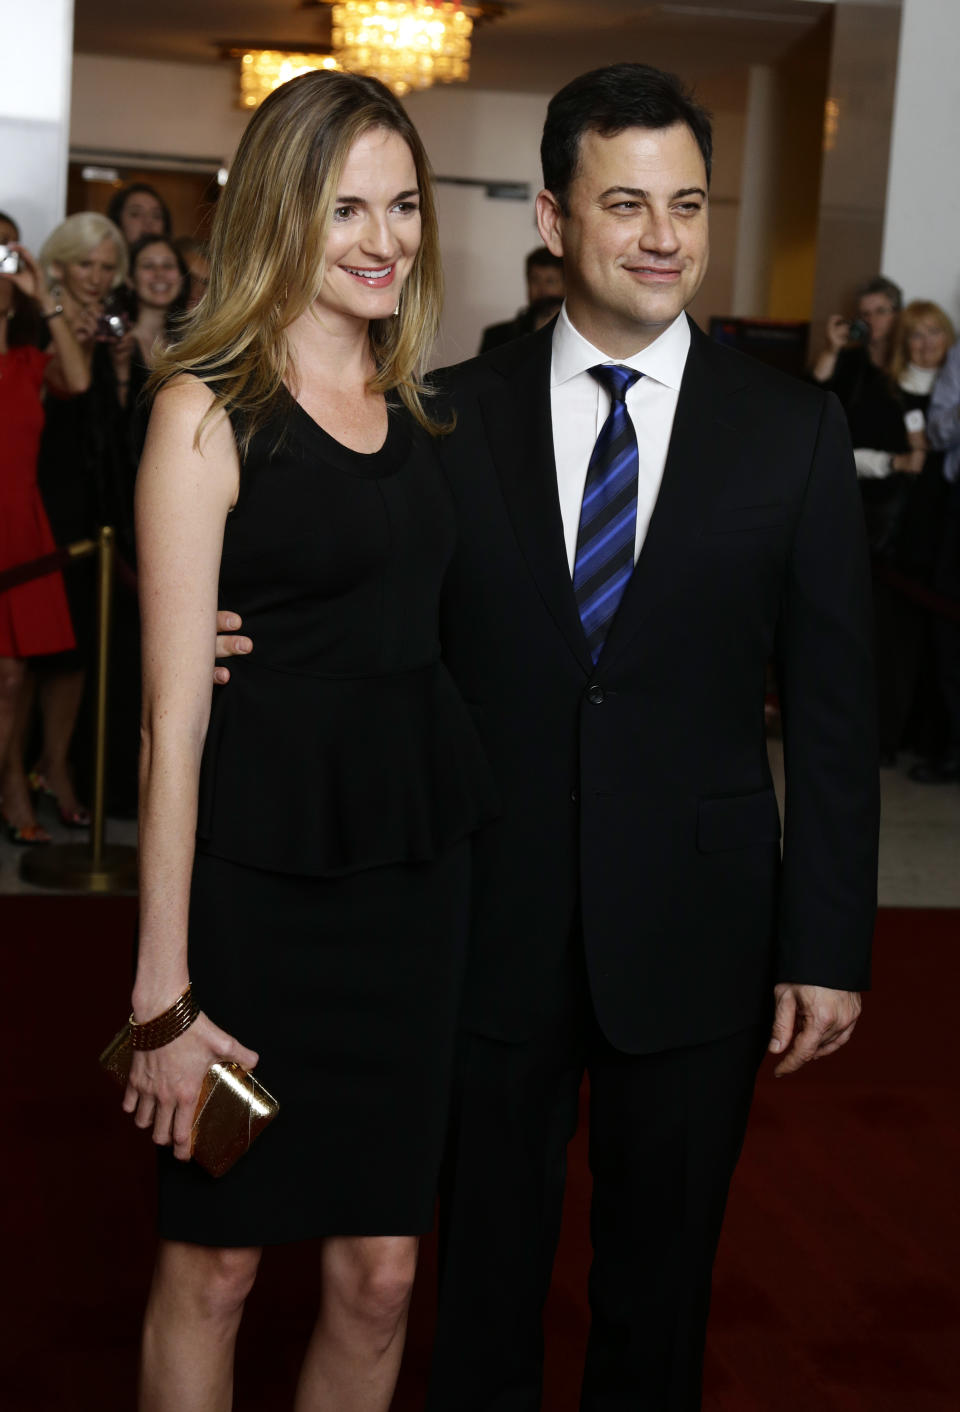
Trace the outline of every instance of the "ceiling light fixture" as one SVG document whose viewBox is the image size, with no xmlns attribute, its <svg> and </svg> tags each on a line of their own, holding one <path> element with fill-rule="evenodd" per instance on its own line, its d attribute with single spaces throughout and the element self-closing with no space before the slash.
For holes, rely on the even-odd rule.
<svg viewBox="0 0 960 1412">
<path fill-rule="evenodd" d="M 300 51 L 294 52 L 249 46 L 224 46 L 221 50 L 222 57 L 240 60 L 238 107 L 247 110 L 255 109 L 275 88 L 304 73 L 326 69 L 337 69 L 341 67 L 337 60 L 329 51 Z"/>
<path fill-rule="evenodd" d="M 363 0 L 325 0 L 332 5 L 332 47 L 343 69 L 378 78 L 398 96 L 439 83 L 462 82 L 469 78 L 472 31 L 477 22 L 504 14 L 505 6 L 485 0 L 464 4 L 457 0 Z"/>
</svg>

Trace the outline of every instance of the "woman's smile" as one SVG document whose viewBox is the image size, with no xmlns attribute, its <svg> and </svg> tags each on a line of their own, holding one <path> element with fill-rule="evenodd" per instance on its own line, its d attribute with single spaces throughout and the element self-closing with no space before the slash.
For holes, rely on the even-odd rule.
<svg viewBox="0 0 960 1412">
<path fill-rule="evenodd" d="M 378 268 L 342 265 L 339 267 L 355 278 L 360 282 L 372 288 L 381 288 L 386 287 L 393 283 L 396 266 L 395 262 Z"/>
</svg>

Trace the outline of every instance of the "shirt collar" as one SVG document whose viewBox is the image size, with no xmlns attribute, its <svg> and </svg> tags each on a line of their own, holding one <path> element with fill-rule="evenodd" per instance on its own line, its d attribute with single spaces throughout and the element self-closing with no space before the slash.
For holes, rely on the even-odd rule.
<svg viewBox="0 0 960 1412">
<path fill-rule="evenodd" d="M 652 343 L 632 357 L 620 360 L 613 359 L 596 348 L 577 331 L 570 320 L 564 303 L 554 329 L 552 344 L 551 387 L 559 386 L 598 364 L 619 362 L 674 390 L 679 390 L 691 339 L 689 325 L 685 314 L 681 313 Z"/>
</svg>

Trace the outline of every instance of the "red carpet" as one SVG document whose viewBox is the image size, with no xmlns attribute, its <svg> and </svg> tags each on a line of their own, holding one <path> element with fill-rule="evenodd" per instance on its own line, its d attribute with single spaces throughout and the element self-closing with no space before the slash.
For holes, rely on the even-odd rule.
<svg viewBox="0 0 960 1412">
<path fill-rule="evenodd" d="M 886 911 L 879 917 L 874 989 L 852 1046 L 800 1076 L 776 1084 L 765 1070 L 733 1194 L 717 1267 L 704 1412 L 955 1412 L 960 1404 L 958 1268 L 960 1264 L 957 997 L 960 979 L 960 913 L 956 912 Z M 6 1112 L 2 1196 L 3 1285 L 0 1405 L 4 1412 L 131 1412 L 138 1328 L 151 1259 L 152 1149 L 122 1120 L 113 1090 L 94 1068 L 96 1054 L 125 1017 L 134 905 L 127 899 L 0 898 L 0 960 L 5 981 Z M 285 1412 L 314 1307 L 311 1246 L 269 1251 L 241 1333 L 236 1412 Z M 584 1127 L 573 1145 L 564 1230 L 547 1320 L 548 1358 L 545 1412 L 575 1412 L 586 1321 L 588 1175 Z M 427 1244 L 396 1412 L 419 1412 L 429 1357 L 433 1254 Z"/>
</svg>

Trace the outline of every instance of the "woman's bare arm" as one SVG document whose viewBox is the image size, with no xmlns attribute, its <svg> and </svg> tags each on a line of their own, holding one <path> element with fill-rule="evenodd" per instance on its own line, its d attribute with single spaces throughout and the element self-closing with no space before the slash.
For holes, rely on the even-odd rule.
<svg viewBox="0 0 960 1412">
<path fill-rule="evenodd" d="M 220 417 L 197 450 L 193 443 L 197 425 L 210 404 L 211 393 L 196 379 L 183 378 L 157 395 L 137 480 L 136 515 L 142 629 L 143 695 L 140 782 L 140 915 L 139 958 L 132 1000 L 135 1019 L 145 1021 L 169 1007 L 188 983 L 187 925 L 197 812 L 199 772 L 211 701 L 210 659 L 216 632 L 217 589 L 225 519 L 237 494 L 239 479 L 237 451 L 228 419 Z M 215 1058 L 232 1058 L 250 1068 L 257 1060 L 202 1014 L 195 1024 L 173 1044 L 136 1056 L 124 1105 L 142 1127 L 153 1126 L 156 1142 L 173 1140 L 178 1157 L 188 1155 L 189 1123 L 203 1074 Z"/>
</svg>

